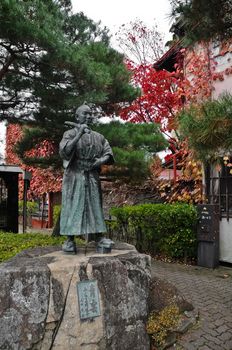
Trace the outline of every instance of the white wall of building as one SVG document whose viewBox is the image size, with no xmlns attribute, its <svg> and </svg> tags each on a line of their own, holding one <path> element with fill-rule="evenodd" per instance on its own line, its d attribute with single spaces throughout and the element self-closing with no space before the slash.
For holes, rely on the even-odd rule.
<svg viewBox="0 0 232 350">
<path fill-rule="evenodd" d="M 219 96 L 220 95 L 226 92 L 232 94 L 232 75 L 231 75 L 227 77 L 226 78 L 225 80 L 221 82 L 222 81 L 216 81 L 214 82 L 214 86 L 215 90 L 213 92 L 213 99 L 217 99 Z"/>
<path fill-rule="evenodd" d="M 215 73 L 223 73 L 224 80 L 221 81 L 219 80 L 214 81 L 213 84 L 214 90 L 212 96 L 215 100 L 216 99 L 222 94 L 226 92 L 231 93 L 232 95 L 232 74 L 226 74 L 226 70 L 230 70 L 230 69 L 232 65 L 232 44 L 230 45 L 226 48 L 215 44 L 211 46 L 211 53 L 215 63 L 216 63 L 215 68 Z"/>
<path fill-rule="evenodd" d="M 6 154 L 5 156 L 6 140 L 6 123 L 7 125 L 6 121 L 2 121 L 1 123 L 0 121 L 0 164 L 5 162 L 5 158 Z"/>
<path fill-rule="evenodd" d="M 212 46 L 212 55 L 216 63 L 215 70 L 216 73 L 223 73 L 223 80 L 215 80 L 213 83 L 214 90 L 212 94 L 213 99 L 217 99 L 220 95 L 227 92 L 232 94 L 232 73 L 226 74 L 226 70 L 230 71 L 232 64 L 232 45 L 227 44 L 227 47 L 221 47 L 217 45 Z M 219 260 L 225 262 L 232 263 L 232 218 L 228 221 L 226 218 L 222 218 L 220 222 L 219 249 Z"/>
<path fill-rule="evenodd" d="M 222 261 L 232 263 L 232 222 L 231 218 L 228 222 L 226 218 L 222 218 L 220 222 L 220 226 L 219 247 L 219 257 L 220 261 Z"/>
</svg>

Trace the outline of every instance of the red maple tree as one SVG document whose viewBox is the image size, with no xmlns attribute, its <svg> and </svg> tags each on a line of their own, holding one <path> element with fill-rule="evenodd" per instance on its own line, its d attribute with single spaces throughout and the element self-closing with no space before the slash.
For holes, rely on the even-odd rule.
<svg viewBox="0 0 232 350">
<path fill-rule="evenodd" d="M 7 164 L 11 164 L 18 165 L 22 168 L 26 170 L 31 172 L 32 176 L 30 184 L 30 188 L 27 196 L 31 199 L 41 197 L 43 194 L 51 192 L 57 192 L 61 191 L 62 177 L 61 171 L 50 168 L 44 169 L 37 167 L 30 166 L 26 166 L 18 157 L 14 151 L 15 144 L 21 139 L 22 135 L 22 127 L 17 124 L 9 124 L 7 128 L 6 143 L 6 160 Z M 54 147 L 49 141 L 45 140 L 40 145 L 36 145 L 34 149 L 30 151 L 28 155 L 33 156 L 45 156 L 54 152 Z M 20 192 L 21 197 L 23 185 L 21 180 L 19 186 Z"/>
<path fill-rule="evenodd" d="M 175 66 L 175 70 L 171 72 L 164 70 L 155 70 L 152 65 L 135 65 L 128 60 L 127 67 L 132 73 L 132 83 L 141 88 L 141 95 L 129 105 L 123 107 L 120 114 L 122 118 L 128 121 L 136 123 L 143 122 L 154 122 L 160 124 L 160 129 L 169 137 L 169 149 L 171 153 L 165 157 L 165 162 L 173 162 L 174 167 L 177 167 L 182 170 L 182 174 L 173 185 L 167 184 L 168 181 L 163 181 L 157 186 L 160 190 L 161 196 L 166 196 L 166 200 L 170 202 L 175 201 L 200 202 L 202 199 L 201 176 L 200 163 L 194 161 L 192 152 L 189 149 L 187 140 L 178 140 L 178 122 L 177 115 L 184 103 L 196 102 L 200 99 L 208 97 L 212 90 L 212 72 L 208 70 L 207 51 L 203 51 L 199 58 L 194 52 L 185 57 L 185 61 L 181 60 Z M 184 70 L 188 63 L 188 75 L 184 75 Z M 175 131 L 174 135 L 171 131 Z"/>
<path fill-rule="evenodd" d="M 129 105 L 123 107 L 120 112 L 121 119 L 136 123 L 143 122 L 152 122 L 159 123 L 162 131 L 170 131 L 175 129 L 175 117 L 176 113 L 182 105 L 180 85 L 180 75 L 178 71 L 172 72 L 171 73 L 165 70 L 156 71 L 152 65 L 135 65 L 130 61 L 126 62 L 128 68 L 132 74 L 132 84 L 140 88 L 141 90 L 141 95 Z"/>
</svg>

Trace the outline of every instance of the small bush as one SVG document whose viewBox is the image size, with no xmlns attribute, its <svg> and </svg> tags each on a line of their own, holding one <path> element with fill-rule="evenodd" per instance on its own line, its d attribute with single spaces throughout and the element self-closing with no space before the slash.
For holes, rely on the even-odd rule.
<svg viewBox="0 0 232 350">
<path fill-rule="evenodd" d="M 129 243 L 136 245 L 138 250 L 152 254 L 160 253 L 164 253 L 172 257 L 189 257 L 191 258 L 196 256 L 196 234 L 197 212 L 196 208 L 194 206 L 186 204 L 142 204 L 144 205 L 127 206 L 119 208 L 115 208 L 111 209 L 111 214 L 117 219 L 117 235 L 116 239 L 127 241 Z"/>
<path fill-rule="evenodd" d="M 149 317 L 146 328 L 149 335 L 151 335 L 153 341 L 155 346 L 162 346 L 165 342 L 165 340 L 169 332 L 176 328 L 178 324 L 180 319 L 179 308 L 174 304 L 175 305 L 170 305 L 165 307 L 163 310 L 158 313 L 152 313 Z"/>
<path fill-rule="evenodd" d="M 27 214 L 31 215 L 37 212 L 39 209 L 38 203 L 34 201 L 27 201 Z M 22 215 L 23 213 L 23 202 L 21 199 L 18 204 L 19 206 L 19 215 Z"/>
</svg>

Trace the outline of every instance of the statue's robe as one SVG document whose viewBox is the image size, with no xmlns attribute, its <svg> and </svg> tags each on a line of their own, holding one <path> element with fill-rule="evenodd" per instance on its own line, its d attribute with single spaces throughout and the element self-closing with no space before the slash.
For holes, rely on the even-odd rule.
<svg viewBox="0 0 232 350">
<path fill-rule="evenodd" d="M 99 175 L 100 169 L 92 169 L 92 166 L 96 159 L 108 155 L 109 159 L 107 164 L 111 164 L 114 162 L 112 150 L 107 140 L 100 134 L 94 131 L 90 131 L 90 133 L 84 133 L 77 143 L 71 154 L 67 154 L 66 147 L 67 143 L 75 137 L 77 131 L 75 128 L 65 132 L 60 143 L 60 155 L 63 160 L 63 164 L 65 169 L 63 178 L 62 191 L 62 205 L 60 223 L 60 231 L 61 235 L 87 235 L 91 233 L 102 233 L 106 232 L 106 228 L 103 215 L 101 189 Z"/>
</svg>

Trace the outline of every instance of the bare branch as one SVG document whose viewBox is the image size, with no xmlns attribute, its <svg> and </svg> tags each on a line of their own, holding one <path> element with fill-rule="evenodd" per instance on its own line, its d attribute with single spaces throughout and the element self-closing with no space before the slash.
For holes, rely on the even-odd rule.
<svg viewBox="0 0 232 350">
<path fill-rule="evenodd" d="M 126 57 L 138 64 L 145 64 L 154 63 L 163 53 L 164 44 L 163 43 L 163 38 L 162 34 L 158 30 L 155 21 L 153 26 L 149 29 L 141 20 L 137 20 L 134 21 L 120 27 L 118 32 L 116 35 L 116 39 L 121 50 L 122 50 Z"/>
</svg>

